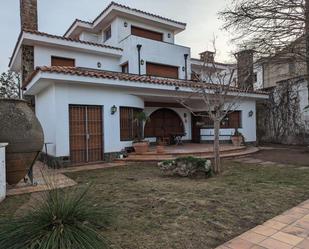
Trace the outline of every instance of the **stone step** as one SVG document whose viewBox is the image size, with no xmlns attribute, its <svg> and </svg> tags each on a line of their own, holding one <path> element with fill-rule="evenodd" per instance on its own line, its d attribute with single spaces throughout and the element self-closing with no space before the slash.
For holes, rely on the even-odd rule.
<svg viewBox="0 0 309 249">
<path fill-rule="evenodd" d="M 122 161 L 131 162 L 138 162 L 145 161 L 158 162 L 164 160 L 172 160 L 177 158 L 178 157 L 191 155 L 200 158 L 205 158 L 212 159 L 213 157 L 213 153 L 211 152 L 205 152 L 207 153 L 202 153 L 194 154 L 196 153 L 184 154 L 145 154 L 143 155 L 131 154 L 126 158 L 122 159 L 118 159 L 115 161 L 124 162 Z M 254 147 L 249 147 L 245 148 L 245 147 L 241 149 L 239 149 L 226 151 L 222 151 L 221 153 L 221 157 L 224 158 L 230 158 L 242 156 L 258 152 L 259 150 L 258 148 Z"/>
</svg>

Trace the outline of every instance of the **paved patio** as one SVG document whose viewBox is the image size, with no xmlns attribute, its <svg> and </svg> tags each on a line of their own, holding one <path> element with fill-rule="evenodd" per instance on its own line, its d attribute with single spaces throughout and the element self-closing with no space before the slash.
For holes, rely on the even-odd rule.
<svg viewBox="0 0 309 249">
<path fill-rule="evenodd" d="M 299 205 L 268 221 L 250 230 L 230 241 L 216 248 L 217 249 L 309 249 L 309 199 Z"/>
</svg>

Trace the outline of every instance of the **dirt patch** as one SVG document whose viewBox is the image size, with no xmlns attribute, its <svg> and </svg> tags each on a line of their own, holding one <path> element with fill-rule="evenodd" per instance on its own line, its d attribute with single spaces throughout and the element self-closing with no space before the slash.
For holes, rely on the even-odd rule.
<svg viewBox="0 0 309 249">
<path fill-rule="evenodd" d="M 308 166 L 309 168 L 309 147 L 287 146 L 283 146 L 281 147 L 273 147 L 273 149 L 264 149 L 259 152 L 255 154 L 250 155 L 250 157 L 261 160 L 275 162 L 283 164 L 287 164 L 303 166 Z"/>
</svg>

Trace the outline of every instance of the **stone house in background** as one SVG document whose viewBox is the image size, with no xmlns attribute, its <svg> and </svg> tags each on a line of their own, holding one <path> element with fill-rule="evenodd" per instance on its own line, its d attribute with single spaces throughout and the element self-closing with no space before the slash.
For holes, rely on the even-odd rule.
<svg viewBox="0 0 309 249">
<path fill-rule="evenodd" d="M 309 144 L 309 112 L 304 108 L 309 105 L 308 100 L 308 85 L 305 78 L 306 74 L 305 51 L 305 40 L 300 38 L 288 46 L 271 57 L 261 59 L 256 63 L 256 67 L 260 69 L 259 74 L 259 78 L 261 79 L 259 89 L 267 90 L 270 94 L 270 102 L 258 105 L 258 116 L 257 120 L 258 132 L 258 137 L 260 142 L 271 142 L 289 144 Z"/>
</svg>

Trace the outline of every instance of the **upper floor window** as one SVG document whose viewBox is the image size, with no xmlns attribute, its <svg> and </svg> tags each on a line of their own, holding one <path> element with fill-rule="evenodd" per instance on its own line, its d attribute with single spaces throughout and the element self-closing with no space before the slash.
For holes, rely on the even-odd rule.
<svg viewBox="0 0 309 249">
<path fill-rule="evenodd" d="M 75 59 L 71 58 L 67 58 L 52 56 L 51 59 L 51 66 L 60 66 L 75 67 Z"/>
<path fill-rule="evenodd" d="M 256 83 L 258 81 L 257 74 L 258 73 L 254 73 L 253 76 L 253 82 Z"/>
<path fill-rule="evenodd" d="M 111 26 L 109 26 L 104 32 L 104 42 L 111 38 L 112 33 Z"/>
<path fill-rule="evenodd" d="M 178 79 L 179 75 L 179 71 L 178 73 L 179 68 L 175 66 L 166 65 L 158 64 L 147 62 L 146 65 L 146 71 L 147 75 L 156 76 L 161 77 L 174 78 Z"/>
<path fill-rule="evenodd" d="M 159 41 L 163 41 L 163 34 L 158 32 L 153 31 L 141 28 L 133 26 L 131 26 L 131 34 L 137 36 L 145 38 Z"/>
<path fill-rule="evenodd" d="M 128 62 L 126 63 L 121 66 L 122 68 L 122 73 L 129 73 L 129 66 Z"/>
</svg>

